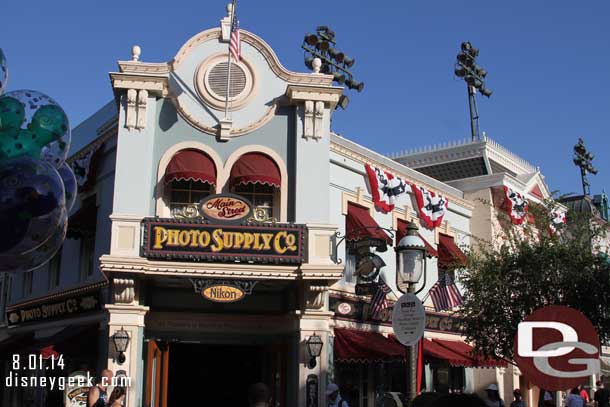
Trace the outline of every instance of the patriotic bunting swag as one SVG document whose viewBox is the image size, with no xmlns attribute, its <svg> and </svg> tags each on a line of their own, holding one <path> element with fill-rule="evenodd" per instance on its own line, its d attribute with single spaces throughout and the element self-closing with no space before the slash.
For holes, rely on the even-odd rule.
<svg viewBox="0 0 610 407">
<path fill-rule="evenodd" d="M 394 208 L 397 201 L 401 195 L 406 194 L 407 190 L 407 185 L 404 181 L 397 177 L 395 177 L 391 174 L 381 170 L 377 167 L 373 168 L 369 164 L 365 164 L 365 169 L 367 174 L 373 200 L 377 209 L 383 212 L 391 212 Z"/>
<path fill-rule="evenodd" d="M 550 233 L 552 235 L 554 235 L 557 231 L 561 229 L 567 221 L 565 212 L 560 211 L 556 210 L 552 210 L 554 211 L 551 211 L 551 221 L 549 225 Z"/>
<path fill-rule="evenodd" d="M 522 224 L 525 220 L 527 216 L 528 210 L 528 201 L 519 193 L 514 191 L 506 186 L 504 186 L 506 208 L 509 215 L 512 223 L 518 225 Z"/>
<path fill-rule="evenodd" d="M 447 198 L 428 190 L 421 186 L 416 186 L 415 184 L 411 184 L 411 189 L 415 196 L 420 216 L 427 228 L 431 229 L 440 226 L 448 206 L 448 202 Z"/>
<path fill-rule="evenodd" d="M 448 206 L 448 201 L 446 197 L 434 193 L 423 187 L 408 183 L 397 177 L 376 167 L 372 167 L 366 163 L 365 168 L 374 204 L 377 209 L 386 213 L 392 211 L 399 199 L 407 196 L 409 187 L 415 196 L 418 210 L 420 217 L 427 228 L 433 229 L 441 224 Z"/>
</svg>

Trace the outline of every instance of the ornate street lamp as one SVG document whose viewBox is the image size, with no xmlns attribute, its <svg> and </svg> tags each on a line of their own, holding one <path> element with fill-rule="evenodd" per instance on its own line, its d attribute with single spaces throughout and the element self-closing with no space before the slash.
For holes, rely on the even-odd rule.
<svg viewBox="0 0 610 407">
<path fill-rule="evenodd" d="M 118 360 L 118 364 L 122 364 L 125 362 L 126 358 L 124 354 L 126 351 L 130 340 L 129 335 L 127 331 L 126 332 L 122 326 L 121 329 L 115 332 L 112 338 L 115 348 L 115 350 L 119 353 Z"/>
<path fill-rule="evenodd" d="M 427 249 L 425 243 L 418 233 L 418 226 L 412 221 L 407 224 L 406 235 L 401 239 L 395 249 L 397 258 L 396 261 L 397 268 L 396 273 L 396 284 L 399 291 L 417 294 L 425 287 L 426 275 L 426 253 Z M 409 362 L 409 400 L 415 398 L 417 391 L 416 366 L 417 364 L 417 354 L 415 346 L 408 346 Z M 415 293 L 415 286 L 424 274 L 424 283 L 420 289 Z"/>
<path fill-rule="evenodd" d="M 316 358 L 320 356 L 323 345 L 322 338 L 315 333 L 307 339 L 306 343 L 308 351 L 310 355 L 309 368 L 312 369 L 316 366 Z"/>
<path fill-rule="evenodd" d="M 400 241 L 395 249 L 397 258 L 396 283 L 397 287 L 402 293 L 414 291 L 415 286 L 421 278 L 423 273 L 425 280 L 426 266 L 426 253 L 427 249 L 424 241 L 419 235 L 417 225 L 412 221 L 407 224 L 407 233 Z"/>
</svg>

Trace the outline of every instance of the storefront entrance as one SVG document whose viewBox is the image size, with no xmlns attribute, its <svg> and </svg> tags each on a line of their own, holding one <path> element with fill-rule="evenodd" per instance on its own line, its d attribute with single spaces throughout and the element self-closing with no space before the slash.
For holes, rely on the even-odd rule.
<svg viewBox="0 0 610 407">
<path fill-rule="evenodd" d="M 248 406 L 248 388 L 252 383 L 263 382 L 270 387 L 274 407 L 285 406 L 285 382 L 286 366 L 285 353 L 282 346 L 215 345 L 186 343 L 167 343 L 156 341 L 148 341 L 148 360 L 145 405 L 151 407 L 201 405 Z"/>
</svg>

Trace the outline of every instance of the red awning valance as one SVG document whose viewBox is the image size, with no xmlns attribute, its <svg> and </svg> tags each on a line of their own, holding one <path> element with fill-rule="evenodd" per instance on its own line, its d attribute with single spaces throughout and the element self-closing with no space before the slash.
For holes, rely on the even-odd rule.
<svg viewBox="0 0 610 407">
<path fill-rule="evenodd" d="M 258 183 L 270 185 L 280 189 L 281 185 L 281 177 L 279 169 L 275 162 L 267 156 L 261 153 L 252 152 L 242 155 L 234 165 L 231 170 L 230 180 L 231 186 L 242 184 Z"/>
<path fill-rule="evenodd" d="M 438 343 L 436 339 L 424 339 L 423 352 L 425 357 L 430 357 L 448 362 L 452 366 L 459 366 L 470 367 L 475 366 L 475 362 L 472 358 L 452 350 Z"/>
<path fill-rule="evenodd" d="M 406 348 L 395 341 L 387 338 L 380 333 L 338 328 L 334 330 L 335 334 L 334 345 L 334 358 L 336 362 L 359 362 L 363 363 L 379 361 L 404 361 L 406 357 Z"/>
<path fill-rule="evenodd" d="M 166 168 L 164 179 L 165 182 L 189 180 L 202 182 L 212 185 L 216 185 L 216 168 L 211 158 L 203 152 L 196 150 L 181 150 L 173 156 L 170 162 Z"/>
<path fill-rule="evenodd" d="M 473 367 L 507 367 L 507 362 L 499 359 L 487 358 L 474 354 L 473 347 L 461 341 L 454 341 L 437 339 L 433 339 L 434 342 L 443 347 L 466 358 L 472 359 L 474 362 Z"/>
<path fill-rule="evenodd" d="M 465 264 L 467 260 L 466 256 L 461 250 L 455 243 L 453 237 L 443 234 L 439 234 L 438 256 L 440 265 Z"/>
<path fill-rule="evenodd" d="M 397 223 L 396 245 L 398 244 L 402 238 L 406 235 L 407 222 L 399 219 Z M 423 240 L 426 247 L 428 251 L 428 257 L 438 257 L 438 252 L 424 237 L 419 234 L 420 238 Z"/>
<path fill-rule="evenodd" d="M 349 202 L 348 205 L 348 211 L 346 219 L 346 237 L 348 241 L 356 241 L 369 238 L 383 241 L 388 245 L 392 245 L 392 239 L 382 230 L 371 216 L 368 208 Z"/>
</svg>

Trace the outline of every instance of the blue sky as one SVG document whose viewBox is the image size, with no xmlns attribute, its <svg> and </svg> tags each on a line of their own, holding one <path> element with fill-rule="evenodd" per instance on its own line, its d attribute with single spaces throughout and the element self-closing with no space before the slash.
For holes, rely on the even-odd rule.
<svg viewBox="0 0 610 407">
<path fill-rule="evenodd" d="M 470 129 L 465 85 L 453 76 L 453 64 L 461 41 L 468 40 L 480 49 L 479 64 L 488 70 L 487 86 L 495 92 L 490 99 L 478 97 L 481 131 L 541 168 L 551 189 L 566 193 L 581 191 L 578 169 L 571 163 L 572 147 L 580 135 L 596 156 L 594 163 L 600 174 L 590 177 L 593 193 L 607 186 L 610 193 L 609 109 L 610 87 L 610 3 L 606 1 L 455 1 L 359 1 L 307 2 L 267 0 L 240 0 L 238 10 L 241 27 L 260 35 L 274 48 L 283 64 L 291 70 L 305 71 L 300 45 L 304 34 L 325 23 L 336 31 L 338 48 L 355 57 L 354 76 L 366 83 L 363 93 L 348 92 L 351 102 L 347 111 L 337 111 L 333 120 L 334 131 L 382 153 L 469 137 Z M 9 90 L 28 88 L 43 91 L 60 102 L 75 125 L 113 97 L 107 72 L 116 70 L 116 60 L 129 58 L 132 44 L 141 45 L 143 61 L 157 62 L 170 60 L 186 40 L 198 32 L 216 25 L 223 15 L 226 1 L 141 1 L 4 1 L 1 9 L 0 44 L 8 58 L 10 71 Z"/>
</svg>

